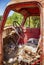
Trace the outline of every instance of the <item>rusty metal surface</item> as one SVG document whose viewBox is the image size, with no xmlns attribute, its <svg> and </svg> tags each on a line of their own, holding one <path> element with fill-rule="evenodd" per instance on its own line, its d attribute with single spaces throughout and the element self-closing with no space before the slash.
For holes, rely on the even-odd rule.
<svg viewBox="0 0 44 65">
<path fill-rule="evenodd" d="M 40 4 L 44 6 L 44 0 L 11 0 L 7 5 L 7 6 L 18 3 L 29 2 L 33 2 L 31 1 L 42 3 Z"/>
<path fill-rule="evenodd" d="M 42 18 L 41 22 L 42 22 L 44 22 L 44 0 L 18 0 L 20 1 L 17 0 L 13 2 L 12 0 L 11 1 L 7 6 L 17 3 L 26 2 L 35 1 L 40 3 L 43 7 L 41 14 L 42 15 L 41 19 Z M 0 65 L 1 65 L 2 59 L 2 34 L 0 32 Z M 9 12 L 9 11 L 8 7 L 5 11 L 5 12 L 3 16 L 4 19 L 2 21 L 2 29 L 5 23 L 4 21 L 6 21 L 6 18 L 8 14 L 7 11 Z M 44 31 L 44 28 L 41 28 L 42 30 L 41 34 L 43 32 L 44 33 L 43 29 Z M 44 44 L 44 37 L 42 41 L 43 41 Z M 44 27 L 44 24 L 42 23 L 43 25 Z M 43 52 L 44 53 L 44 49 Z M 44 56 L 44 54 L 42 55 Z M 44 57 L 42 58 L 44 59 Z M 3 24 L 3 22 L 4 22 L 4 23 Z M 1 31 L 1 30 L 0 29 L 0 31 Z M 43 36 L 44 36 L 44 35 L 43 34 Z M 43 47 L 44 47 L 44 46 L 43 45 Z M 43 63 L 43 65 L 44 65 L 44 64 Z"/>
<path fill-rule="evenodd" d="M 2 53 L 3 55 L 2 48 L 3 48 L 2 45 L 3 47 L 2 42 L 2 34 L 0 29 L 0 65 L 2 65 Z"/>
</svg>

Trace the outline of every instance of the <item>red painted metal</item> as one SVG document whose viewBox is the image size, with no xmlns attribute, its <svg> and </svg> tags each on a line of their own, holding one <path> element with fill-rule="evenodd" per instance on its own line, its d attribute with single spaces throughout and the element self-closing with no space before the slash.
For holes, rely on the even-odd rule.
<svg viewBox="0 0 44 65">
<path fill-rule="evenodd" d="M 24 36 L 23 39 L 20 39 L 19 43 L 23 44 L 21 43 L 27 43 L 27 40 L 31 38 L 34 38 L 39 39 L 40 35 L 40 29 L 38 28 L 26 28 L 28 29 L 24 29 L 24 33 L 20 36 Z"/>
<path fill-rule="evenodd" d="M 32 7 L 36 7 L 34 6 L 38 7 L 37 3 L 33 2 L 35 3 L 32 2 L 30 3 L 20 3 L 11 5 L 6 8 L 3 16 L 1 28 L 3 29 L 8 15 L 11 9 L 12 10 L 19 12 L 15 9 L 20 8 L 26 8 L 27 6 L 27 8 L 31 6 Z M 36 13 L 36 9 L 34 12 Z M 37 12 L 39 13 L 39 9 Z M 30 11 L 32 11 L 31 9 Z"/>
<path fill-rule="evenodd" d="M 40 10 L 39 11 L 40 7 L 38 6 L 38 3 L 32 1 L 32 2 L 26 2 L 26 3 L 16 3 L 16 4 L 13 4 L 6 7 L 5 12 L 4 12 L 3 19 L 2 19 L 2 22 L 0 27 L 0 65 L 1 65 L 2 62 L 2 57 L 4 56 L 2 55 L 2 50 L 3 50 L 3 43 L 2 43 L 2 32 L 3 32 L 3 30 L 8 14 L 9 14 L 10 10 L 14 10 L 14 11 L 19 12 L 21 13 L 21 10 L 22 8 L 29 8 L 31 6 L 31 7 L 34 7 L 33 10 L 31 8 L 26 10 L 30 12 L 30 15 L 35 15 L 35 13 L 36 13 L 40 15 Z M 34 37 L 34 38 L 39 38 L 39 35 L 40 35 L 40 30 L 37 29 L 37 32 L 36 31 L 34 28 L 33 30 L 30 31 L 29 29 L 26 30 L 26 32 L 23 33 L 25 34 L 25 37 L 23 42 L 27 42 L 27 40 L 28 38 Z M 36 65 L 36 64 L 38 61 L 33 64 L 33 65 Z M 36 35 L 33 34 L 38 33 Z M 26 38 L 26 34 L 28 37 Z M 17 8 L 20 8 L 19 10 Z M 36 9 L 34 9 L 36 7 Z M 25 17 L 25 14 L 24 17 Z M 42 6 L 44 6 L 42 5 Z M 33 13 L 31 14 L 31 13 Z M 27 31 L 27 30 L 29 30 Z M 33 31 L 34 30 L 34 32 Z M 33 11 L 33 12 L 32 11 Z M 30 34 L 29 34 L 30 33 Z"/>
</svg>

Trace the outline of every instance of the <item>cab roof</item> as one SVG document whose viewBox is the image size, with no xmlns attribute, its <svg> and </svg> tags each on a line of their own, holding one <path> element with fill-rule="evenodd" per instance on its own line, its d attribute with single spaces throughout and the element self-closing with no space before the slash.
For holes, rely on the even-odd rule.
<svg viewBox="0 0 44 65">
<path fill-rule="evenodd" d="M 40 8 L 39 4 L 43 4 L 44 7 L 44 0 L 11 0 L 7 5 L 7 6 L 4 12 L 2 21 L 1 26 L 2 31 L 5 24 L 7 17 L 10 11 L 12 10 L 21 14 L 25 17 L 25 16 L 29 17 L 27 16 L 40 16 Z"/>
<path fill-rule="evenodd" d="M 18 3 L 29 2 L 34 1 L 38 2 L 42 2 L 43 1 L 44 3 L 44 0 L 11 0 L 7 5 L 7 6 L 10 5 Z"/>
</svg>

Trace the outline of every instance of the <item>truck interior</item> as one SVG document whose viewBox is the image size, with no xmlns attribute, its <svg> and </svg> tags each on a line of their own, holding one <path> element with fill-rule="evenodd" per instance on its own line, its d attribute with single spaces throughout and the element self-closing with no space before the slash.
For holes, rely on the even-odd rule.
<svg viewBox="0 0 44 65">
<path fill-rule="evenodd" d="M 12 63 L 11 64 L 10 63 L 9 64 L 8 63 L 6 64 L 6 62 L 7 62 L 8 58 L 15 57 L 17 52 L 18 52 L 18 45 L 24 45 L 24 44 L 28 44 L 28 40 L 30 44 L 32 41 L 36 46 L 37 47 L 39 41 L 39 38 L 40 38 L 40 6 L 38 4 L 40 3 L 37 3 L 37 2 L 25 2 L 25 3 L 16 3 L 16 4 L 11 4 L 9 6 L 7 6 L 7 8 L 5 9 L 5 13 L 4 12 L 5 22 L 4 22 L 2 27 L 3 27 L 3 36 L 2 37 L 3 37 L 3 52 L 4 52 L 4 55 L 3 55 L 3 63 L 4 65 L 12 65 Z M 5 23 L 7 20 L 8 19 L 8 16 L 11 11 L 11 10 L 19 14 L 22 16 L 22 21 L 19 23 L 18 20 L 14 20 L 12 25 L 6 25 L 6 23 Z M 22 62 L 21 65 L 40 65 L 40 58 L 36 61 L 34 63 L 33 62 L 29 64 Z M 38 24 L 38 27 L 37 26 L 33 26 L 34 24 L 31 23 L 32 22 L 31 18 L 33 18 L 34 19 L 34 21 L 36 20 L 36 22 L 35 21 L 36 25 Z M 10 48 L 14 48 L 14 51 L 11 52 Z M 13 65 L 20 65 L 20 64 L 13 64 Z M 37 20 L 37 18 L 39 19 Z M 33 42 L 33 40 L 35 41 Z M 10 54 L 8 52 L 10 52 Z M 13 47 L 10 46 L 13 46 Z M 7 10 L 9 10 L 7 11 Z M 35 19 L 34 19 L 35 18 Z M 4 20 L 3 20 L 4 21 Z M 12 20 L 11 20 L 12 21 Z M 39 22 L 39 23 L 38 23 Z"/>
</svg>

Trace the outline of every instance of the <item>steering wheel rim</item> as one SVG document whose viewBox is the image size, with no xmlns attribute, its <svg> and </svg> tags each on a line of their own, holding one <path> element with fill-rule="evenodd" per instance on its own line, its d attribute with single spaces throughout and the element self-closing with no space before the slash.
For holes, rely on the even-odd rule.
<svg viewBox="0 0 44 65">
<path fill-rule="evenodd" d="M 23 26 L 20 25 L 20 23 L 18 23 L 18 21 L 15 21 L 13 22 L 13 27 L 17 28 L 16 27 L 19 27 L 20 30 L 23 30 Z M 14 26 L 14 24 L 16 25 Z M 17 24 L 19 24 L 17 25 Z M 19 25 L 19 26 L 18 26 Z M 22 37 L 21 37 L 22 38 Z"/>
<path fill-rule="evenodd" d="M 14 27 L 14 23 L 16 27 L 18 23 L 19 27 L 20 25 L 17 21 L 13 21 L 13 25 Z"/>
<path fill-rule="evenodd" d="M 23 39 L 23 35 L 22 37 L 14 26 L 11 27 L 19 37 L 16 43 L 18 44 L 18 43 L 21 37 L 22 40 Z"/>
</svg>

